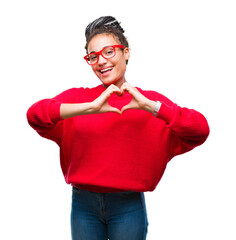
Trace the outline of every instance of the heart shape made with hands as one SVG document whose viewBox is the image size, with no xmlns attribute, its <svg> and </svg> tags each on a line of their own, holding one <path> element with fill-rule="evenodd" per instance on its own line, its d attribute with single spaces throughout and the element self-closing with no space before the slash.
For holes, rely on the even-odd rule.
<svg viewBox="0 0 236 240">
<path fill-rule="evenodd" d="M 120 110 L 125 106 L 129 104 L 131 102 L 132 98 L 131 94 L 127 93 L 129 92 L 124 92 L 123 95 L 119 95 L 115 93 L 114 93 L 109 97 L 108 101 L 109 105 L 116 108 Z"/>
</svg>

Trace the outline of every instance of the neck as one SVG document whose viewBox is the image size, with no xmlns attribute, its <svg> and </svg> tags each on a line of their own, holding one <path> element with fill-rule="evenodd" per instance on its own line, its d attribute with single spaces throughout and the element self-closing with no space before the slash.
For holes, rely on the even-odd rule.
<svg viewBox="0 0 236 240">
<path fill-rule="evenodd" d="M 112 84 L 113 84 L 119 88 L 122 88 L 120 87 L 124 84 L 123 83 L 127 82 L 126 81 L 124 77 L 123 79 L 116 81 L 108 85 L 104 84 L 103 82 L 102 86 L 103 84 L 103 87 L 107 88 L 108 87 Z"/>
</svg>

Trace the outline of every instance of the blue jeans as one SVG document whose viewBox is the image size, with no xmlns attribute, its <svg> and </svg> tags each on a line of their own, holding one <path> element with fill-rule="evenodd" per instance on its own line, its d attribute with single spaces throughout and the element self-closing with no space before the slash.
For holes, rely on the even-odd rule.
<svg viewBox="0 0 236 240">
<path fill-rule="evenodd" d="M 145 201 L 144 197 L 144 193 L 136 192 L 103 193 L 97 193 L 83 190 L 73 187 L 72 194 L 71 226 L 72 240 L 145 240 L 147 232 L 148 224 Z"/>
</svg>

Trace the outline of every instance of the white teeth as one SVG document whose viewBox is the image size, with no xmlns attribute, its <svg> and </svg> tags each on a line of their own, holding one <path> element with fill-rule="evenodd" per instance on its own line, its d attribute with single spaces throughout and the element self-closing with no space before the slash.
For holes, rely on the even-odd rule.
<svg viewBox="0 0 236 240">
<path fill-rule="evenodd" d="M 100 70 L 101 73 L 103 73 L 107 71 L 112 70 L 112 68 L 108 68 L 106 69 Z"/>
</svg>

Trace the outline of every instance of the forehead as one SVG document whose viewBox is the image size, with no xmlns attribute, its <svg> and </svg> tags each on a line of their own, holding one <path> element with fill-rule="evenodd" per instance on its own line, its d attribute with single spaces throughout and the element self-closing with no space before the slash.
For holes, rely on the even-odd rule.
<svg viewBox="0 0 236 240">
<path fill-rule="evenodd" d="M 99 34 L 95 36 L 94 36 L 91 40 L 88 45 L 88 51 L 89 53 L 95 51 L 95 52 L 99 51 L 105 47 L 107 46 L 120 44 L 120 43 L 116 37 L 114 35 L 110 34 Z"/>
</svg>

